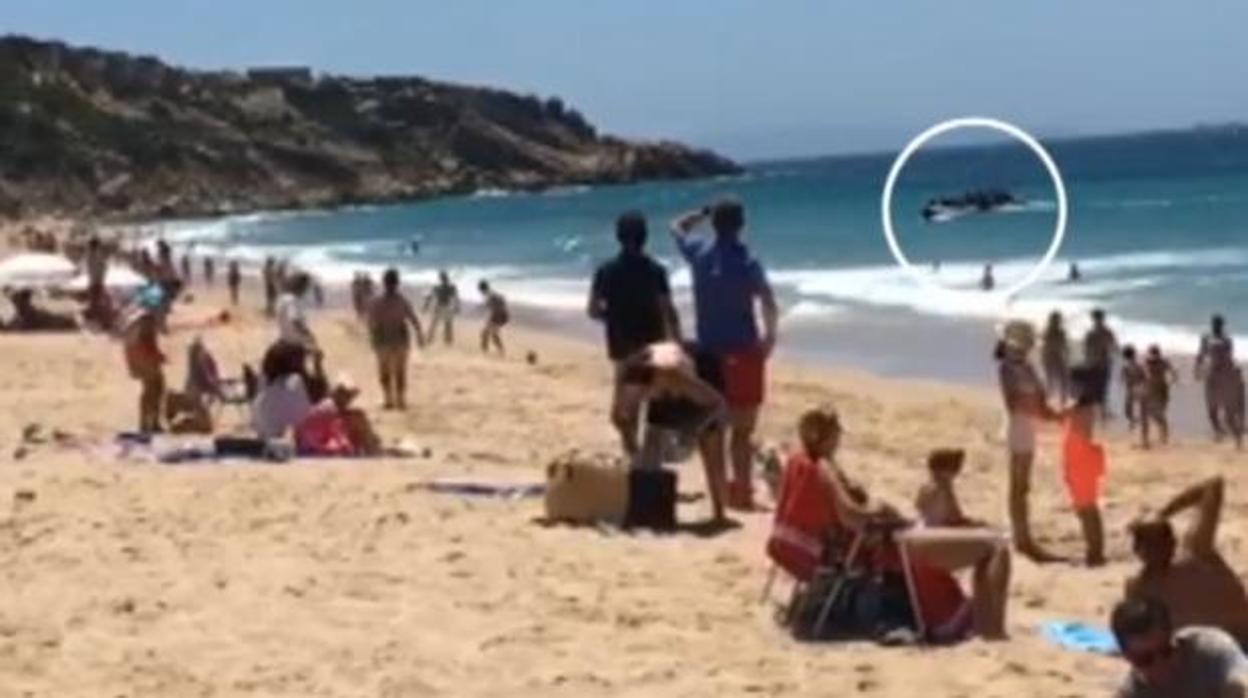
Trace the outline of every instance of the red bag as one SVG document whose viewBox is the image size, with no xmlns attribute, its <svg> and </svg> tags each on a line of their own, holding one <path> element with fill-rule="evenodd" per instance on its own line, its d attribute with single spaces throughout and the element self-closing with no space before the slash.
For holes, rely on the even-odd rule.
<svg viewBox="0 0 1248 698">
<path fill-rule="evenodd" d="M 317 456 L 346 457 L 357 454 L 344 418 L 333 408 L 318 407 L 308 414 L 305 418 L 295 429 L 295 437 L 297 452 L 301 455 Z"/>
</svg>

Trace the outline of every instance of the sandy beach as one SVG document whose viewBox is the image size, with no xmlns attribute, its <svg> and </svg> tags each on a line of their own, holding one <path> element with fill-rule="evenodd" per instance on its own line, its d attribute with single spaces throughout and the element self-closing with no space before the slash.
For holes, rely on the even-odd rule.
<svg viewBox="0 0 1248 698">
<path fill-rule="evenodd" d="M 669 536 L 540 525 L 541 502 L 468 499 L 426 492 L 420 483 L 443 476 L 540 483 L 545 463 L 570 447 L 610 451 L 616 443 L 605 416 L 610 372 L 599 347 L 521 328 L 508 328 L 509 358 L 482 358 L 475 346 L 476 317 L 468 317 L 456 348 L 432 347 L 414 357 L 414 408 L 406 414 L 372 412 L 384 437 L 428 448 L 427 458 L 264 465 L 162 465 L 118 461 L 107 452 L 114 433 L 133 427 L 137 386 L 126 377 L 119 345 L 99 335 L 1 336 L 0 390 L 8 399 L 0 417 L 3 588 L 0 598 L 0 696 L 827 696 L 1091 696 L 1108 694 L 1125 669 L 1118 661 L 1057 650 L 1038 634 L 1040 621 L 1069 618 L 1102 623 L 1131 567 L 1122 528 L 1137 512 L 1200 477 L 1223 473 L 1230 480 L 1222 546 L 1233 565 L 1246 566 L 1242 459 L 1229 450 L 1191 441 L 1148 454 L 1116 441 L 1105 506 L 1112 564 L 1098 570 L 1017 561 L 1010 605 L 1010 642 L 939 649 L 887 649 L 865 644 L 805 646 L 792 641 L 773 621 L 774 603 L 758 603 L 768 566 L 762 552 L 769 515 L 739 515 L 740 527 L 711 537 L 695 525 L 709 515 L 705 499 L 681 506 L 682 532 Z M 936 446 L 965 446 L 969 455 L 961 493 L 971 514 L 1004 521 L 1005 464 L 995 397 L 988 391 L 809 368 L 781 360 L 773 370 L 762 432 L 768 442 L 791 440 L 796 414 L 816 402 L 837 404 L 849 433 L 841 464 L 881 495 L 909 511 L 925 452 Z M 1077 525 L 1060 482 L 1052 433 L 1045 435 L 1032 504 L 1041 540 L 1072 556 L 1082 550 Z M 363 405 L 374 411 L 380 403 L 370 352 L 353 317 L 327 310 L 313 319 L 333 372 L 348 371 L 364 388 Z M 253 296 L 228 325 L 200 331 L 231 375 L 242 361 L 255 361 L 274 333 Z M 196 288 L 197 301 L 177 308 L 174 324 L 210 316 L 223 307 L 223 296 Z M 190 330 L 177 330 L 166 341 L 171 386 L 181 384 Z M 63 431 L 73 439 L 22 446 L 21 433 L 30 424 Z M 680 469 L 682 492 L 702 492 L 701 468 L 692 461 Z M 226 428 L 240 418 L 227 410 Z M 536 366 L 521 358 L 536 351 Z"/>
</svg>

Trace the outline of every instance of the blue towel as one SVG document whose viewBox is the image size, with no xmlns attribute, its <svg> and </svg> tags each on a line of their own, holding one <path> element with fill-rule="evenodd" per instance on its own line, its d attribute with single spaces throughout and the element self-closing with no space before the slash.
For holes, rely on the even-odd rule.
<svg viewBox="0 0 1248 698">
<path fill-rule="evenodd" d="M 1068 650 L 1108 655 L 1119 655 L 1119 648 L 1115 638 L 1109 630 L 1077 621 L 1049 621 L 1042 624 L 1041 629 L 1044 636 L 1052 642 Z"/>
</svg>

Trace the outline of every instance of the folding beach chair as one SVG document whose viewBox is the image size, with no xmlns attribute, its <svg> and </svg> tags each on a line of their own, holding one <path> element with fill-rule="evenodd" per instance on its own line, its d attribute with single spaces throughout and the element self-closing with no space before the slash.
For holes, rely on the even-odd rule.
<svg viewBox="0 0 1248 698">
<path fill-rule="evenodd" d="M 233 406 L 245 420 L 250 415 L 250 407 L 254 394 L 247 378 L 248 367 L 244 366 L 243 376 L 236 378 L 223 378 L 220 374 L 217 361 L 205 344 L 197 337 L 188 348 L 186 390 L 188 394 L 200 396 L 213 414 L 214 422 L 225 407 Z"/>
<path fill-rule="evenodd" d="M 821 603 L 810 629 L 804 631 L 814 638 L 821 637 L 836 607 L 856 577 L 882 578 L 886 571 L 879 553 L 892 547 L 896 550 L 901 574 L 904 578 L 913 624 L 921 640 L 925 636 L 926 630 L 912 561 L 898 522 L 878 522 L 859 532 L 852 532 L 840 524 L 835 512 L 827 507 L 831 499 L 816 463 L 798 461 L 789 463 L 783 473 L 772 533 L 767 543 L 767 554 L 774 561 L 763 589 L 761 603 L 769 599 L 776 579 L 783 570 L 793 581 L 792 593 L 781 614 L 782 621 L 789 626 L 810 614 L 810 603 Z"/>
</svg>

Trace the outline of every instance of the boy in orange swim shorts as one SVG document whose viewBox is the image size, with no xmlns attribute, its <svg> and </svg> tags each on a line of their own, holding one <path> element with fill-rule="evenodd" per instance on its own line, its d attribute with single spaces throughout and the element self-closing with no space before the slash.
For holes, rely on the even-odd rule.
<svg viewBox="0 0 1248 698">
<path fill-rule="evenodd" d="M 1103 523 L 1099 505 L 1101 482 L 1107 469 L 1107 457 L 1104 447 L 1094 440 L 1097 406 L 1095 395 L 1095 377 L 1085 366 L 1072 370 L 1071 380 L 1076 401 L 1064 414 L 1063 455 L 1064 476 L 1073 506 L 1079 519 L 1086 545 L 1086 565 L 1099 566 L 1105 564 Z"/>
</svg>

